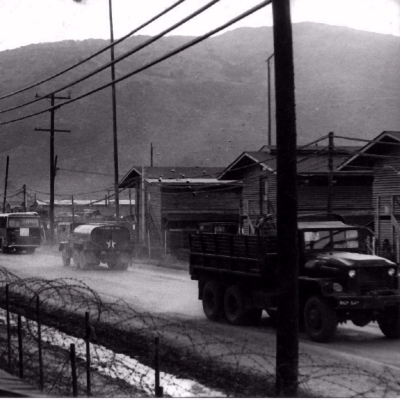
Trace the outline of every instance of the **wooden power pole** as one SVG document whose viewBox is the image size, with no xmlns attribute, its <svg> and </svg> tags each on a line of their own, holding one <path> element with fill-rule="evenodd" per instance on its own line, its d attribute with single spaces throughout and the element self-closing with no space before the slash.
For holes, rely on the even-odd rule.
<svg viewBox="0 0 400 400">
<path fill-rule="evenodd" d="M 272 0 L 275 71 L 276 125 L 277 155 L 277 250 L 279 295 L 278 300 L 276 366 L 276 393 L 278 397 L 296 397 L 298 381 L 298 326 L 299 322 L 298 311 L 298 247 L 297 226 L 296 139 L 294 73 L 292 32 L 290 10 L 290 0 Z"/>
<path fill-rule="evenodd" d="M 329 158 L 328 161 L 328 203 L 327 210 L 328 214 L 332 214 L 333 212 L 333 163 L 334 141 L 334 134 L 333 132 L 329 132 L 329 136 L 328 153 Z"/>
<path fill-rule="evenodd" d="M 116 97 L 115 76 L 114 53 L 114 46 L 111 46 L 111 77 L 113 83 L 111 87 L 112 91 L 112 99 L 113 121 L 113 131 L 114 153 L 114 176 L 115 198 L 115 204 L 116 220 L 119 221 L 119 193 L 118 189 L 119 179 L 118 152 L 117 129 L 117 116 Z M 110 32 L 110 39 L 111 45 L 114 41 L 113 27 L 112 8 L 112 0 L 109 0 L 109 10 Z"/>
<path fill-rule="evenodd" d="M 6 167 L 5 185 L 4 190 L 3 207 L 3 213 L 5 213 L 6 203 L 7 193 L 8 179 L 9 161 L 9 156 L 7 156 Z"/>
<path fill-rule="evenodd" d="M 51 113 L 50 129 L 35 128 L 34 131 L 43 131 L 50 132 L 50 203 L 49 212 L 50 234 L 49 240 L 51 245 L 53 244 L 54 238 L 54 199 L 55 195 L 54 192 L 54 188 L 56 172 L 56 162 L 54 154 L 54 132 L 70 132 L 70 130 L 55 129 L 55 100 L 62 99 L 70 99 L 70 96 L 65 97 L 63 96 L 55 96 L 55 94 L 52 94 L 44 97 L 45 98 L 50 98 L 51 104 L 50 115 Z M 36 97 L 40 97 L 37 94 Z"/>
</svg>

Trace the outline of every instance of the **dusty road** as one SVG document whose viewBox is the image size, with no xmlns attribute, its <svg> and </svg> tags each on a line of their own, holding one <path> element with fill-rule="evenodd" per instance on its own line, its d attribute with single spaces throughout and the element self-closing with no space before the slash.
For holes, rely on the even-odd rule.
<svg viewBox="0 0 400 400">
<path fill-rule="evenodd" d="M 76 270 L 73 266 L 64 268 L 60 255 L 56 250 L 52 252 L 45 248 L 39 248 L 35 254 L 31 255 L 0 254 L 0 265 L 22 278 L 29 277 L 39 277 L 47 279 L 74 278 L 84 282 L 106 299 L 111 301 L 123 299 L 139 311 L 145 311 L 176 319 L 184 320 L 192 326 L 207 330 L 214 335 L 229 339 L 236 343 L 254 343 L 259 350 L 261 344 L 265 350 L 263 354 L 271 359 L 271 372 L 274 367 L 275 339 L 275 329 L 267 315 L 263 315 L 261 325 L 256 327 L 234 327 L 221 323 L 212 323 L 205 318 L 202 309 L 201 302 L 197 300 L 197 282 L 191 281 L 187 270 L 160 267 L 136 263 L 126 271 L 112 271 L 104 267 L 89 271 Z M 340 371 L 336 371 L 341 386 L 333 389 L 324 389 L 322 394 L 327 395 L 324 390 L 335 390 L 329 394 L 336 397 L 348 397 L 365 390 L 378 390 L 376 397 L 386 396 L 389 392 L 391 397 L 400 395 L 397 379 L 400 382 L 400 341 L 386 340 L 375 323 L 363 328 L 359 328 L 352 325 L 339 326 L 336 337 L 331 344 L 317 344 L 310 341 L 304 332 L 300 332 L 300 365 L 305 375 L 320 373 L 315 371 L 315 365 L 324 372 L 324 366 L 344 368 Z M 387 374 L 395 380 L 387 393 L 384 387 L 380 388 L 367 377 L 353 381 L 348 372 L 351 365 L 352 371 L 372 371 L 377 375 Z M 306 384 L 316 390 L 321 390 L 320 380 Z"/>
</svg>

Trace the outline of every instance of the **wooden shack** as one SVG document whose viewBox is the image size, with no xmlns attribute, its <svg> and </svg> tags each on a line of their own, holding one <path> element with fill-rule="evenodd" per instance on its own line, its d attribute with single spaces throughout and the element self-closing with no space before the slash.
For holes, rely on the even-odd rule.
<svg viewBox="0 0 400 400">
<path fill-rule="evenodd" d="M 124 189 L 131 188 L 136 188 L 136 207 L 138 226 L 136 239 L 151 257 L 163 253 L 175 253 L 184 252 L 188 247 L 188 233 L 195 231 L 204 223 L 231 223 L 239 225 L 241 193 L 242 187 L 233 181 L 219 180 L 215 177 L 221 172 L 222 168 L 170 167 L 133 167 L 121 181 L 119 187 Z"/>
<path fill-rule="evenodd" d="M 384 131 L 374 139 L 370 141 L 354 155 L 339 166 L 339 170 L 344 172 L 351 171 L 355 169 L 362 170 L 373 174 L 372 194 L 373 200 L 375 233 L 378 238 L 381 249 L 384 240 L 388 241 L 393 251 L 398 263 L 400 260 L 400 132 L 396 131 Z"/>
<path fill-rule="evenodd" d="M 330 154 L 326 147 L 313 145 L 305 147 L 298 147 L 297 154 L 297 175 L 298 209 L 299 215 L 328 213 L 328 204 L 330 200 L 333 213 L 341 214 L 350 223 L 358 223 L 371 226 L 373 219 L 372 190 L 372 174 L 368 171 L 351 170 L 339 171 L 337 167 L 358 151 L 359 147 L 351 146 L 335 147 Z M 243 185 L 242 195 L 243 205 L 241 217 L 243 221 L 243 229 L 245 233 L 253 233 L 256 225 L 261 215 L 268 215 L 275 216 L 277 207 L 276 196 L 276 161 L 277 151 L 276 146 L 264 146 L 257 152 L 244 152 L 219 175 L 219 179 L 234 180 Z M 329 187 L 329 171 L 328 166 L 329 156 L 332 160 L 332 188 Z"/>
</svg>

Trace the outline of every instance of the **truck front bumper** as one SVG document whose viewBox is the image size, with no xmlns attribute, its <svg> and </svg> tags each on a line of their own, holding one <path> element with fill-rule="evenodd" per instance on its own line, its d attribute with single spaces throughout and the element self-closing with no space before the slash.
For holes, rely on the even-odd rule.
<svg viewBox="0 0 400 400">
<path fill-rule="evenodd" d="M 381 310 L 388 307 L 395 306 L 400 306 L 400 294 L 390 294 L 386 295 L 378 294 L 371 294 L 367 296 L 351 296 L 347 295 L 341 296 L 335 296 L 336 304 L 336 309 L 349 310 Z"/>
</svg>

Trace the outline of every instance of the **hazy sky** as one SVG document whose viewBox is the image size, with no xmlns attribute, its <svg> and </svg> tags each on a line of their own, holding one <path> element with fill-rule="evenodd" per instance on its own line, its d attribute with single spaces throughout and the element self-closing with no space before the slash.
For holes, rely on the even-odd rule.
<svg viewBox="0 0 400 400">
<path fill-rule="evenodd" d="M 80 40 L 91 38 L 99 38 L 108 39 L 110 34 L 109 29 L 108 0 L 27 0 L 0 0 L 0 50 L 15 48 L 32 43 L 58 41 L 69 39 Z M 348 26 L 352 28 L 400 36 L 400 0 L 292 0 L 292 22 L 309 21 Z M 177 0 L 113 0 L 114 35 L 116 39 L 126 34 Z M 197 35 L 206 32 L 260 2 L 262 0 L 223 0 L 202 15 L 177 30 L 172 34 L 187 35 Z M 182 18 L 202 5 L 206 4 L 209 0 L 187 0 L 181 6 L 140 33 L 154 35 Z M 247 26 L 260 26 L 271 25 L 272 16 L 271 5 L 270 5 L 232 27 Z"/>
</svg>

